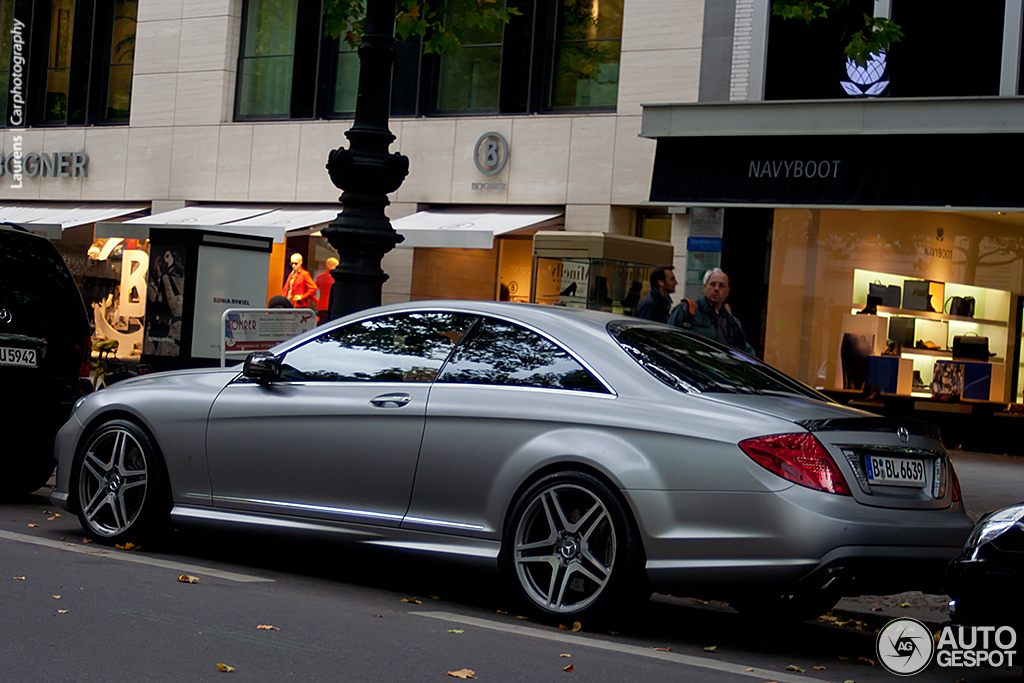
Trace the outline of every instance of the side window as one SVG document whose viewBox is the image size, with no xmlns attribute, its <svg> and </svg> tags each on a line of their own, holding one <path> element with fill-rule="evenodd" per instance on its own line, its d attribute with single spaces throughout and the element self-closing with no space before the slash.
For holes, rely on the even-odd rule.
<svg viewBox="0 0 1024 683">
<path fill-rule="evenodd" d="M 433 380 L 454 346 L 474 320 L 474 316 L 459 314 L 426 312 L 381 317 L 354 323 L 315 338 L 284 355 L 282 366 L 282 381 L 368 382 L 429 382 Z"/>
<path fill-rule="evenodd" d="M 437 382 L 537 387 L 589 391 L 606 393 L 604 386 L 569 354 L 559 346 L 524 328 L 508 322 L 484 318 L 458 350 L 439 377 Z"/>
</svg>

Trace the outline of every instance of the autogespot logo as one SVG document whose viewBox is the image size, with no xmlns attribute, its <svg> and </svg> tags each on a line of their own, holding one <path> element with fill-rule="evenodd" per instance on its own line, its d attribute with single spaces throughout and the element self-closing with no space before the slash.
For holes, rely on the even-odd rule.
<svg viewBox="0 0 1024 683">
<path fill-rule="evenodd" d="M 902 618 L 891 621 L 879 632 L 876 642 L 876 650 L 879 662 L 889 671 L 897 675 L 906 676 L 916 674 L 925 669 L 932 661 L 935 647 L 932 635 L 927 627 L 920 621 L 908 618 Z"/>
</svg>

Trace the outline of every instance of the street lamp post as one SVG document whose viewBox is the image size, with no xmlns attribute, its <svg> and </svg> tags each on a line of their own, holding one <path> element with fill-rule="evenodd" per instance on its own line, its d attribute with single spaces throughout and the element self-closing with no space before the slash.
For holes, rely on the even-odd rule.
<svg viewBox="0 0 1024 683">
<path fill-rule="evenodd" d="M 341 191 L 342 212 L 321 232 L 339 255 L 339 265 L 331 271 L 334 281 L 331 289 L 329 317 L 333 319 L 348 313 L 380 305 L 383 284 L 388 278 L 381 268 L 382 257 L 404 239 L 391 226 L 384 209 L 390 203 L 386 195 L 397 190 L 408 173 L 409 159 L 399 153 L 389 154 L 389 146 L 396 139 L 388 127 L 393 63 L 395 58 L 394 26 L 396 7 L 395 0 L 367 0 L 365 33 L 358 51 L 360 66 L 354 124 L 345 134 L 350 143 L 349 147 L 330 151 L 327 168 L 332 181 Z"/>
</svg>

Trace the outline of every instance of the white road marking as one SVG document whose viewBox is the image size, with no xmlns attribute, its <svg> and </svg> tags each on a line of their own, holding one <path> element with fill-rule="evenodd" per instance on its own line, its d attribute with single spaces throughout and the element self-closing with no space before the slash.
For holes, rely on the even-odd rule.
<svg viewBox="0 0 1024 683">
<path fill-rule="evenodd" d="M 274 582 L 273 579 L 252 576 L 154 558 L 128 551 L 107 550 L 102 546 L 89 546 L 4 531 L 0 529 L 0 538 L 89 555 L 93 557 L 114 559 L 168 569 L 183 573 L 210 577 L 245 583 L 266 582 Z M 102 553 L 95 552 L 103 549 Z"/>
<path fill-rule="evenodd" d="M 632 655 L 755 678 L 765 681 L 777 681 L 781 683 L 805 683 L 822 680 L 805 675 L 798 675 L 726 662 L 719 659 L 659 651 L 638 646 L 616 643 L 575 634 L 543 630 L 536 627 L 504 623 L 446 612 L 431 611 L 427 612 L 412 612 L 411 614 L 445 621 L 461 625 L 467 625 L 524 636 Z"/>
</svg>

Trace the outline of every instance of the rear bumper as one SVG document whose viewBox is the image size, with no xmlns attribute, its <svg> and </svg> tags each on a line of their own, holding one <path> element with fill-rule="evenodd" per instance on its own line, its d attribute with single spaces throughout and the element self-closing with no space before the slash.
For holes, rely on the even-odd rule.
<svg viewBox="0 0 1024 683">
<path fill-rule="evenodd" d="M 827 588 L 843 595 L 884 594 L 913 590 L 942 592 L 945 565 L 959 553 L 974 526 L 959 503 L 937 510 L 905 510 L 864 506 L 850 497 L 822 493 L 796 486 L 781 492 L 764 493 L 624 491 L 644 525 L 641 530 L 648 559 L 647 574 L 657 591 L 718 594 Z"/>
</svg>

